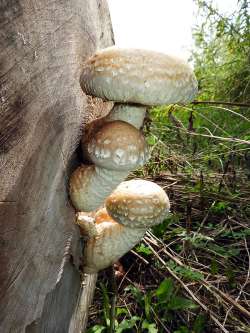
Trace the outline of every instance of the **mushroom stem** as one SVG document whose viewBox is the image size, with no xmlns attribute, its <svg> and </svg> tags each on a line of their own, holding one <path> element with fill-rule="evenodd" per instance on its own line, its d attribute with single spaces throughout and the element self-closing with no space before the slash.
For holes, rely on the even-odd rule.
<svg viewBox="0 0 250 333">
<path fill-rule="evenodd" d="M 142 127 L 147 108 L 146 106 L 142 106 L 125 104 L 115 104 L 111 111 L 110 112 L 105 118 L 106 121 L 110 121 L 119 120 L 124 121 L 132 125 L 138 129 Z"/>
<path fill-rule="evenodd" d="M 133 180 L 121 183 L 111 195 L 106 199 L 105 208 L 100 209 L 91 215 L 93 219 L 90 223 L 94 223 L 95 229 L 95 234 L 87 242 L 84 252 L 84 273 L 95 273 L 111 265 L 132 248 L 143 238 L 147 229 L 152 226 L 161 223 L 164 219 L 169 210 L 170 205 L 169 200 L 164 190 L 152 182 L 140 180 Z M 93 226 L 89 227 L 89 223 L 90 213 L 80 213 L 81 221 L 77 222 L 89 236 L 93 229 Z M 84 220 L 87 222 L 85 227 Z"/>
<path fill-rule="evenodd" d="M 84 273 L 91 274 L 98 272 L 98 271 L 108 267 L 115 262 L 120 258 L 138 243 L 144 236 L 146 232 L 146 228 L 134 228 L 126 227 L 120 224 L 115 221 L 107 214 L 105 209 L 102 209 L 97 212 L 95 220 L 96 232 L 96 236 L 88 240 L 84 253 Z M 89 232 L 87 235 L 89 236 Z"/>
<path fill-rule="evenodd" d="M 148 152 L 147 145 L 143 136 L 140 131 L 133 126 L 123 121 L 113 121 L 102 124 L 93 134 L 90 139 L 84 142 L 83 149 L 85 156 L 94 164 L 89 166 L 85 165 L 78 168 L 73 174 L 70 180 L 70 196 L 73 204 L 77 210 L 85 211 L 89 211 L 97 209 L 103 204 L 106 197 L 128 176 L 129 172 L 144 164 L 148 157 Z"/>
<path fill-rule="evenodd" d="M 85 235 L 89 238 L 97 236 L 97 232 L 95 222 L 95 220 L 93 216 L 93 213 L 78 212 L 76 215 L 76 225 L 77 223 L 80 227 L 84 235 Z"/>
<path fill-rule="evenodd" d="M 76 169 L 72 175 L 70 181 L 70 194 L 71 200 L 74 206 L 77 210 L 89 212 L 95 210 L 101 206 L 104 202 L 105 198 L 110 195 L 113 190 L 128 176 L 129 172 L 127 171 L 116 171 L 103 168 L 99 167 L 95 165 L 85 166 L 87 165 L 82 165 Z"/>
</svg>

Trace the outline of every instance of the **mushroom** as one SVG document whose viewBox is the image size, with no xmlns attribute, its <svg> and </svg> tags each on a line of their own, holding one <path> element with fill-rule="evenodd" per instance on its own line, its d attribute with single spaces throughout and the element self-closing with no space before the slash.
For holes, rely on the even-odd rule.
<svg viewBox="0 0 250 333">
<path fill-rule="evenodd" d="M 70 181 L 70 195 L 72 203 L 77 210 L 84 211 L 89 211 L 94 210 L 101 206 L 106 198 L 116 187 L 120 183 L 127 177 L 130 171 L 144 164 L 148 157 L 148 152 L 146 143 L 144 138 L 140 131 L 133 126 L 123 121 L 113 121 L 102 124 L 94 135 L 90 136 L 84 147 L 85 155 L 94 165 L 82 165 L 75 170 L 72 175 Z"/>
<path fill-rule="evenodd" d="M 136 148 L 141 139 L 137 142 L 140 135 L 129 135 L 121 131 L 121 125 L 115 131 L 115 127 L 119 125 L 118 119 L 130 123 L 138 128 L 142 125 L 147 106 L 175 103 L 184 103 L 192 100 L 197 91 L 197 82 L 191 68 L 181 60 L 163 54 L 145 50 L 131 49 L 108 48 L 98 52 L 87 60 L 84 65 L 80 80 L 81 87 L 85 93 L 116 102 L 127 103 L 125 104 L 115 105 L 110 114 L 105 118 L 99 119 L 90 124 L 82 140 L 82 146 L 86 161 L 96 164 L 91 166 L 83 166 L 77 169 L 73 175 L 70 184 L 70 193 L 73 204 L 78 209 L 86 211 L 98 208 L 112 191 L 128 174 L 132 170 L 146 161 L 146 153 Z M 103 142 L 98 142 L 100 134 L 105 127 L 110 128 L 110 133 Z M 114 148 L 112 152 L 108 149 L 108 145 L 112 146 L 114 140 Z M 123 135 L 123 143 L 118 140 Z M 129 105 L 129 103 L 136 103 L 141 105 Z M 111 133 L 116 132 L 118 137 Z M 110 144 L 105 144 L 105 140 Z"/>
<path fill-rule="evenodd" d="M 197 81 L 190 66 L 182 60 L 175 57 L 160 53 L 147 50 L 135 49 L 123 49 L 115 47 L 111 47 L 99 51 L 87 60 L 84 65 L 80 80 L 81 87 L 85 93 L 99 97 L 111 101 L 125 103 L 137 103 L 146 106 L 152 106 L 179 103 L 186 103 L 192 101 L 197 92 Z M 132 111 L 128 113 L 128 123 L 131 118 Z M 122 110 L 126 112 L 129 108 L 129 104 Z M 125 120 L 127 115 L 123 115 L 121 120 Z M 115 106 L 112 113 L 116 112 Z M 121 114 L 121 108 L 118 113 Z"/>
<path fill-rule="evenodd" d="M 142 105 L 124 104 L 118 103 L 114 105 L 114 106 L 108 115 L 106 116 L 105 121 L 121 120 L 127 122 L 132 125 L 138 129 L 142 127 L 144 119 L 147 109 L 147 107 Z"/>
<path fill-rule="evenodd" d="M 146 50 L 134 49 L 121 49 L 114 47 L 109 47 L 98 52 L 86 61 L 81 75 L 80 82 L 83 91 L 88 94 L 103 98 L 108 100 L 120 102 L 129 102 L 147 105 L 160 105 L 176 103 L 185 103 L 191 101 L 197 92 L 197 82 L 191 68 L 183 61 L 177 58 L 164 54 Z"/>
<path fill-rule="evenodd" d="M 149 181 L 141 180 L 129 180 L 121 183 L 111 195 L 106 199 L 105 208 L 100 209 L 95 213 L 78 213 L 76 222 L 89 238 L 86 244 L 84 252 L 84 273 L 95 273 L 111 265 L 132 248 L 142 239 L 149 227 L 161 223 L 164 219 L 169 211 L 170 205 L 168 197 L 163 189 L 159 186 Z"/>
</svg>

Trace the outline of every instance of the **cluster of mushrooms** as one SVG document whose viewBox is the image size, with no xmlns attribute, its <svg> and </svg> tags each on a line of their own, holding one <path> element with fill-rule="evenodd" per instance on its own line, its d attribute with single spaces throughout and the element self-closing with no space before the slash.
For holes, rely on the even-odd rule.
<svg viewBox="0 0 250 333">
<path fill-rule="evenodd" d="M 170 208 L 169 200 L 164 190 L 152 182 L 141 180 L 124 181 L 130 172 L 145 163 L 149 157 L 149 151 L 141 130 L 147 108 L 153 106 L 180 103 L 186 103 L 192 101 L 197 92 L 197 82 L 191 68 L 184 62 L 176 58 L 163 54 L 145 50 L 133 49 L 121 49 L 113 47 L 97 52 L 85 62 L 80 80 L 81 87 L 85 94 L 115 102 L 114 107 L 108 115 L 94 122 L 82 140 L 82 148 L 85 159 L 91 164 L 80 165 L 73 173 L 70 180 L 70 199 L 78 212 L 76 222 L 88 238 L 84 251 L 84 272 L 89 274 L 98 272 L 115 262 L 141 240 L 148 228 L 163 221 Z"/>
</svg>

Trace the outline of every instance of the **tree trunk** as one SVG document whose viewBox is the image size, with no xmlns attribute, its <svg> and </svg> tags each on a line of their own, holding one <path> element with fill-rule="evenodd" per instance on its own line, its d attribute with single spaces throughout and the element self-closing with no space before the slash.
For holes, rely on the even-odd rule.
<svg viewBox="0 0 250 333">
<path fill-rule="evenodd" d="M 87 115 L 87 99 L 80 89 L 79 78 L 83 61 L 95 51 L 113 44 L 112 29 L 106 0 L 0 0 L 0 329 L 0 333 L 41 332 L 51 333 L 77 332 L 75 321 L 80 291 L 80 279 L 79 268 L 82 252 L 78 228 L 74 224 L 74 211 L 69 202 L 67 188 L 69 175 L 77 162 L 74 153 L 79 141 L 81 127 Z M 94 277 L 92 283 L 88 283 L 87 293 L 92 293 L 94 286 Z"/>
</svg>

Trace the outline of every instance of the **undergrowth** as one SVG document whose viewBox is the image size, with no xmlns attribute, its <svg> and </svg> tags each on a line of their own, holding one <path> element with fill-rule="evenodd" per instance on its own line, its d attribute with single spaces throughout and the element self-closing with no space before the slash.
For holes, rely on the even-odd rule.
<svg viewBox="0 0 250 333">
<path fill-rule="evenodd" d="M 144 130 L 151 149 L 151 158 L 145 167 L 131 175 L 131 178 L 140 178 L 152 180 L 164 188 L 169 196 L 171 204 L 171 212 L 163 223 L 148 231 L 142 242 L 122 258 L 116 269 L 116 277 L 110 269 L 100 275 L 93 304 L 90 311 L 88 332 L 185 333 L 213 333 L 220 332 L 229 333 L 250 332 L 250 255 L 249 251 L 250 229 L 250 83 L 250 39 L 249 0 L 237 0 L 237 9 L 227 16 L 219 12 L 213 0 L 194 0 L 199 10 L 197 15 L 198 19 L 193 34 L 195 45 L 192 55 L 200 93 L 197 101 L 188 106 L 173 106 L 157 108 L 150 111 L 145 123 Z"/>
<path fill-rule="evenodd" d="M 224 111 L 225 115 L 220 114 L 220 121 L 216 119 L 216 114 L 222 110 L 216 107 L 204 108 L 196 105 L 188 108 L 174 106 L 151 110 L 144 128 L 151 151 L 151 159 L 144 168 L 131 175 L 131 178 L 140 178 L 152 180 L 165 189 L 171 201 L 171 212 L 164 222 L 149 231 L 141 243 L 121 259 L 115 278 L 117 288 L 112 285 L 112 273 L 109 269 L 100 276 L 93 305 L 90 310 L 88 333 L 93 332 L 111 332 L 110 321 L 114 323 L 114 332 L 169 332 L 173 333 L 232 332 L 250 332 L 250 257 L 248 248 L 250 236 L 249 220 L 250 216 L 250 155 L 249 136 L 250 112 L 245 110 Z M 116 306 L 111 319 L 113 297 L 116 297 Z M 209 133 L 209 137 L 198 136 L 204 133 Z M 232 122 L 238 126 L 232 127 L 227 124 Z M 236 142 L 232 138 L 240 140 Z"/>
</svg>

